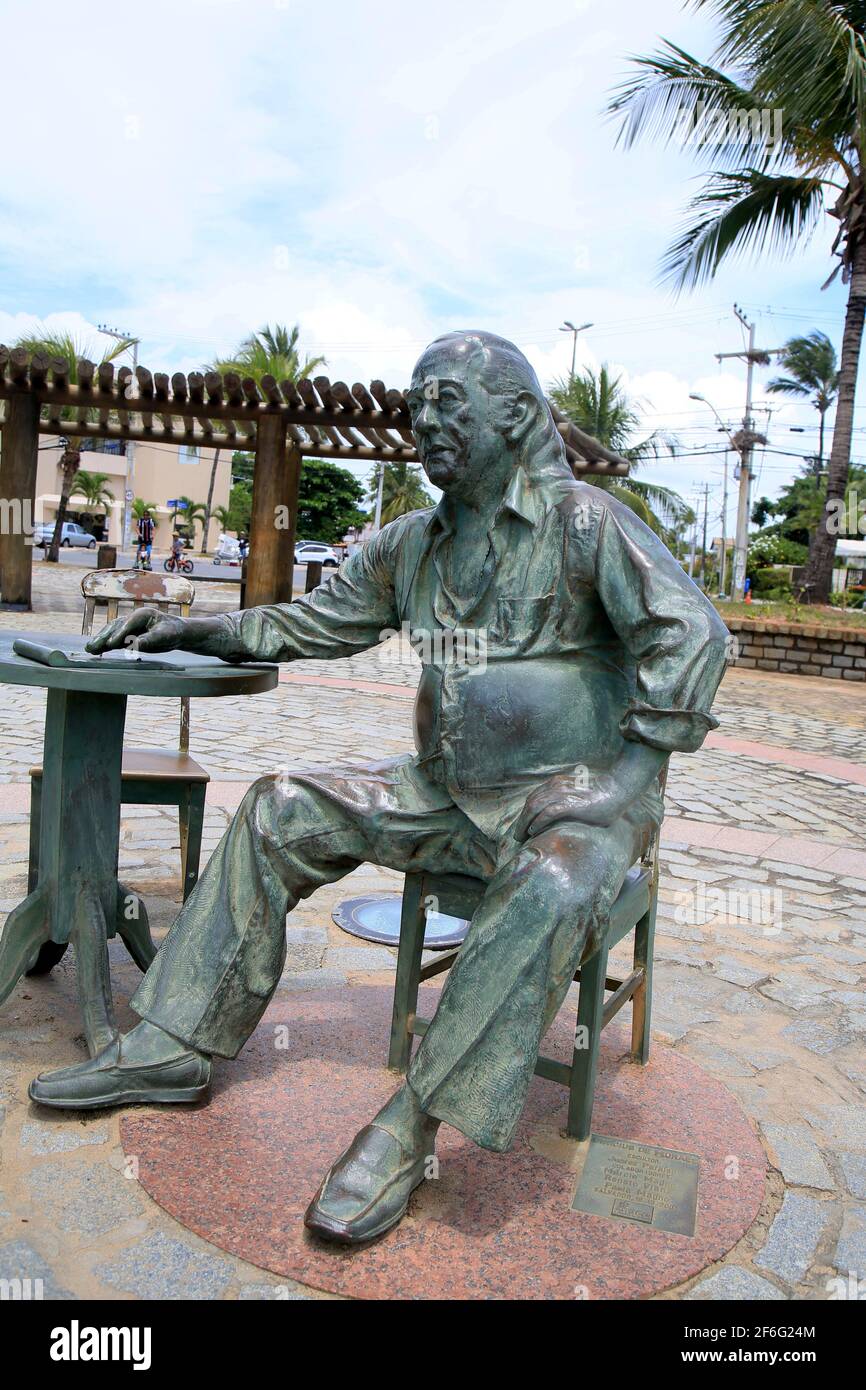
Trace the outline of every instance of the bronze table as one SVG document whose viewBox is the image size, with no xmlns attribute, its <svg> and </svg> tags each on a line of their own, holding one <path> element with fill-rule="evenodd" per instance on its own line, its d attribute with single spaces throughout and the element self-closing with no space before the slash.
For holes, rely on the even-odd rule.
<svg viewBox="0 0 866 1390">
<path fill-rule="evenodd" d="M 143 899 L 120 883 L 117 878 L 124 724 L 128 696 L 209 697 L 258 693 L 275 688 L 279 673 L 274 665 L 233 666 L 217 659 L 174 651 L 156 658 L 169 669 L 147 669 L 145 662 L 125 661 L 123 666 L 69 668 L 45 666 L 16 654 L 11 647 L 17 638 L 84 656 L 85 636 L 7 630 L 0 635 L 0 682 L 47 687 L 38 883 L 7 919 L 0 935 L 0 1004 L 24 973 L 37 965 L 43 952 L 57 960 L 70 940 L 76 947 L 79 995 L 85 1034 L 92 1055 L 103 1048 L 115 1034 L 106 940 L 119 934 L 136 963 L 144 970 L 155 955 Z"/>
</svg>

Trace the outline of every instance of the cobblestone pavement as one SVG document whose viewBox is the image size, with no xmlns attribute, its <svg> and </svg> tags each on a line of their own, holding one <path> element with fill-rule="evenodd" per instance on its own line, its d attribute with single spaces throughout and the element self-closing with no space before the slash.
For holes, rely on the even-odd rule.
<svg viewBox="0 0 866 1390">
<path fill-rule="evenodd" d="M 790 678 L 729 671 L 716 706 L 726 744 L 673 760 L 664 830 L 654 993 L 654 1039 L 686 1053 L 734 1091 L 759 1130 L 773 1167 L 764 1208 L 752 1229 L 721 1263 L 663 1297 L 747 1299 L 827 1299 L 849 1272 L 866 1279 L 866 857 L 863 818 L 866 692 L 806 678 Z M 193 1236 L 161 1211 L 136 1184 L 119 1146 L 117 1113 L 52 1117 L 28 1104 L 25 1087 L 34 1072 L 84 1055 L 69 954 L 48 978 L 24 981 L 0 1009 L 0 1277 L 42 1277 L 47 1297 L 324 1298 L 241 1262 Z M 304 662 L 283 669 L 280 687 L 261 697 L 194 702 L 191 749 L 212 773 L 203 853 L 212 852 L 246 784 L 261 772 L 316 763 L 361 762 L 409 750 L 415 661 L 393 641 L 386 648 L 339 663 Z M 394 967 L 393 952 L 346 937 L 330 920 L 335 903 L 356 893 L 400 890 L 399 875 L 367 865 L 304 903 L 289 918 L 284 990 L 387 980 Z M 0 686 L 0 742 L 4 787 L 0 787 L 0 915 L 8 911 L 26 892 L 26 769 L 40 752 L 44 697 L 34 689 Z M 120 875 L 143 891 L 158 935 L 169 926 L 180 900 L 176 818 L 165 808 L 124 807 Z M 176 729 L 177 702 L 130 700 L 128 743 L 170 745 Z M 73 609 L 0 616 L 0 626 L 75 632 Z M 132 1018 L 125 1003 L 139 978 L 119 943 L 111 943 L 112 971 L 121 1025 Z M 752 753 L 737 752 L 731 741 L 746 739 Z M 840 773 L 839 758 L 851 763 L 850 781 Z M 837 760 L 816 770 L 815 758 Z"/>
</svg>

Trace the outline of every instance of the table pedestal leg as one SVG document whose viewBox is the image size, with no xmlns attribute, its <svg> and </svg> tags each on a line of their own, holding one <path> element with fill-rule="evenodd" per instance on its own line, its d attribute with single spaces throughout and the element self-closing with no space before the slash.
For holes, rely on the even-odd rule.
<svg viewBox="0 0 866 1390">
<path fill-rule="evenodd" d="M 71 940 L 75 946 L 85 1035 L 92 1054 L 104 1047 L 115 1033 L 107 952 L 107 937 L 115 932 L 117 905 L 117 859 L 120 817 L 121 769 L 126 697 L 52 689 L 48 691 L 44 749 L 38 891 L 50 895 L 50 938 L 58 943 Z"/>
<path fill-rule="evenodd" d="M 71 939 L 75 947 L 79 998 L 85 1035 L 91 1055 L 95 1055 L 111 1042 L 117 1032 L 113 1009 L 107 947 L 108 926 L 99 897 L 95 893 L 86 892 L 80 897 L 75 910 Z"/>
<path fill-rule="evenodd" d="M 143 898 L 133 890 L 122 884 L 118 884 L 118 892 L 116 922 L 116 931 L 123 941 L 132 959 L 144 973 L 156 955 L 157 948 L 151 937 L 147 912 Z"/>
<path fill-rule="evenodd" d="M 0 1004 L 8 996 L 20 978 L 36 961 L 41 946 L 49 940 L 51 919 L 49 895 L 43 889 L 37 888 L 9 915 L 0 933 Z"/>
</svg>

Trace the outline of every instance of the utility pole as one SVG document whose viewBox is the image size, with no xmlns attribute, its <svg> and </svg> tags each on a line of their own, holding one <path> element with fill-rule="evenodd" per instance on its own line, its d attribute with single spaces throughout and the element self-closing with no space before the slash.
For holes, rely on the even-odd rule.
<svg viewBox="0 0 866 1390">
<path fill-rule="evenodd" d="M 132 504 L 134 492 L 134 441 L 128 440 L 126 444 L 126 474 L 122 534 L 122 548 L 129 549 L 131 538 Z M 105 335 L 129 344 L 132 348 L 133 382 L 137 384 L 138 349 L 140 340 L 118 330 L 99 325 L 99 331 Z"/>
<path fill-rule="evenodd" d="M 719 598 L 724 595 L 726 572 L 726 526 L 728 491 L 728 450 L 726 449 L 724 454 L 723 467 L 723 499 L 721 521 L 721 548 L 719 590 Z"/>
<path fill-rule="evenodd" d="M 706 555 L 708 512 L 709 483 L 703 484 L 704 500 L 704 509 L 700 579 L 701 587 L 706 588 Z"/>
<path fill-rule="evenodd" d="M 381 519 L 383 500 L 383 490 L 385 471 L 385 463 L 383 459 L 379 464 L 377 490 L 372 534 L 378 534 L 381 528 Z"/>
<path fill-rule="evenodd" d="M 782 349 L 755 349 L 755 325 L 749 322 L 738 306 L 734 305 L 735 316 L 749 332 L 748 347 L 745 351 L 715 354 L 718 361 L 734 357 L 747 360 L 746 406 L 741 430 L 731 437 L 731 442 L 740 457 L 740 468 L 737 519 L 732 572 L 731 601 L 741 601 L 744 597 L 748 544 L 749 508 L 752 476 L 751 467 L 752 451 L 756 443 L 767 444 L 766 436 L 756 433 L 752 416 L 753 373 L 755 364 L 769 366 L 771 355 Z"/>
<path fill-rule="evenodd" d="M 693 514 L 692 535 L 688 574 L 690 578 L 694 578 L 694 572 L 696 559 L 697 539 L 698 519 L 699 501 L 697 501 L 697 509 Z"/>
</svg>

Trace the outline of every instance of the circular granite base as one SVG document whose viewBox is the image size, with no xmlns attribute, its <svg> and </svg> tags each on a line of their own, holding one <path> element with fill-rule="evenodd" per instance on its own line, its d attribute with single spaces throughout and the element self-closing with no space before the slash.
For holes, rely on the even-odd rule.
<svg viewBox="0 0 866 1390">
<path fill-rule="evenodd" d="M 739 1104 L 723 1085 L 676 1051 L 657 1044 L 645 1069 L 627 1060 L 627 1032 L 614 1024 L 604 1035 L 593 1122 L 593 1132 L 698 1154 L 701 1159 L 696 1235 L 689 1237 L 570 1209 L 586 1146 L 561 1138 L 567 1093 L 555 1083 L 534 1078 L 515 1146 L 507 1155 L 482 1151 L 452 1128 L 442 1125 L 438 1146 L 440 1176 L 419 1188 L 401 1225 L 378 1242 L 350 1251 L 311 1239 L 302 1225 L 303 1213 L 329 1165 L 395 1089 L 396 1079 L 381 1064 L 387 1049 L 392 996 L 391 989 L 359 986 L 278 996 L 236 1063 L 218 1063 L 211 1101 L 191 1109 L 140 1109 L 123 1116 L 122 1141 L 127 1154 L 137 1156 L 142 1187 L 175 1219 L 214 1245 L 263 1268 L 320 1289 L 360 1298 L 637 1298 L 679 1284 L 725 1254 L 752 1223 L 762 1202 L 766 1167 L 763 1151 Z M 570 1061 L 575 1019 L 566 1007 L 545 1039 L 545 1053 Z M 420 1010 L 430 1015 L 438 990 L 426 986 Z"/>
</svg>

